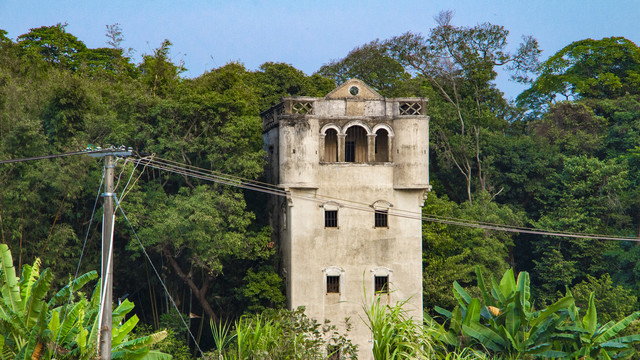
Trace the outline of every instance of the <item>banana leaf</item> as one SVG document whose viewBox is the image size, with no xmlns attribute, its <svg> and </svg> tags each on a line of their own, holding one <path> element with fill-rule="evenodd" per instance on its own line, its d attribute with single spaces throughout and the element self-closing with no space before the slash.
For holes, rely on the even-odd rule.
<svg viewBox="0 0 640 360">
<path fill-rule="evenodd" d="M 4 303 L 16 312 L 24 312 L 24 303 L 21 297 L 20 289 L 18 283 L 11 253 L 7 244 L 0 244 L 0 258 L 2 269 L 1 276 L 2 274 L 2 285 L 1 289 Z"/>
<path fill-rule="evenodd" d="M 530 322 L 530 326 L 533 327 L 538 326 L 541 322 L 545 320 L 550 316 L 551 316 L 562 309 L 567 308 L 575 302 L 573 297 L 568 296 L 559 300 L 542 311 Z"/>
<path fill-rule="evenodd" d="M 597 312 L 595 306 L 595 297 L 594 292 L 591 292 L 589 299 L 587 312 L 585 314 L 582 321 L 583 327 L 587 330 L 590 335 L 594 335 L 597 327 Z"/>
<path fill-rule="evenodd" d="M 112 347 L 118 346 L 123 342 L 139 321 L 138 316 L 134 315 L 125 322 L 125 323 L 113 330 L 112 339 Z"/>
<path fill-rule="evenodd" d="M 505 350 L 507 348 L 507 344 L 503 338 L 498 334 L 492 331 L 492 330 L 477 323 L 475 323 L 469 326 L 463 324 L 462 327 L 464 334 L 473 338 L 477 340 L 481 344 L 485 347 L 491 350 L 500 352 Z"/>
<path fill-rule="evenodd" d="M 33 266 L 26 264 L 23 267 L 21 280 L 19 282 L 19 287 L 21 290 L 21 296 L 23 300 L 28 299 L 33 286 L 38 278 L 40 274 L 39 266 L 41 261 L 40 258 L 36 258 L 34 262 Z"/>
<path fill-rule="evenodd" d="M 624 329 L 634 321 L 640 317 L 640 312 L 634 312 L 634 313 L 626 317 L 595 338 L 594 341 L 598 343 L 603 343 L 617 335 L 621 331 Z"/>
<path fill-rule="evenodd" d="M 484 302 L 485 306 L 496 306 L 498 305 L 495 300 L 490 294 L 487 290 L 486 287 L 483 276 L 480 266 L 476 266 L 475 270 L 477 279 L 478 286 L 481 292 Z"/>
<path fill-rule="evenodd" d="M 523 313 L 525 317 L 528 317 L 530 309 L 530 301 L 529 303 L 530 295 L 530 281 L 529 274 L 523 271 L 519 273 L 517 283 L 517 288 L 518 300 L 517 304 L 520 305 L 520 309 Z"/>
<path fill-rule="evenodd" d="M 32 286 L 32 289 L 28 292 L 29 296 L 26 300 L 24 317 L 26 326 L 29 327 L 33 326 L 39 319 L 41 311 L 47 311 L 48 307 L 45 302 L 44 299 L 51 286 L 51 283 L 53 279 L 53 275 L 49 269 L 45 269 Z"/>
<path fill-rule="evenodd" d="M 98 273 L 94 270 L 82 275 L 76 278 L 76 280 L 71 283 L 60 290 L 49 300 L 49 306 L 65 303 L 69 298 L 71 292 L 75 292 L 82 288 L 86 284 L 94 279 L 98 278 Z"/>
<path fill-rule="evenodd" d="M 457 281 L 454 281 L 453 285 L 454 289 L 454 295 L 460 305 L 463 309 L 466 309 L 467 305 L 471 302 L 471 297 Z"/>
<path fill-rule="evenodd" d="M 512 297 L 516 290 L 516 284 L 513 269 L 510 269 L 505 272 L 500 282 L 499 287 L 501 293 L 506 300 Z"/>
</svg>

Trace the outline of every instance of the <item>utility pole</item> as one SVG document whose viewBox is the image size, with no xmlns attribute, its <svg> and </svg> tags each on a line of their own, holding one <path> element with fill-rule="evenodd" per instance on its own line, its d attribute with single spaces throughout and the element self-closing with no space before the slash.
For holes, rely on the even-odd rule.
<svg viewBox="0 0 640 360">
<path fill-rule="evenodd" d="M 105 192 L 101 194 L 104 199 L 103 208 L 102 250 L 101 273 L 100 310 L 98 343 L 98 354 L 100 358 L 104 360 L 111 359 L 111 337 L 113 328 L 112 323 L 112 303 L 113 297 L 112 293 L 113 273 L 113 245 L 115 214 L 114 199 L 116 195 L 114 192 L 114 180 L 115 158 L 117 156 L 122 157 L 131 155 L 131 150 L 123 148 L 112 148 L 101 150 L 88 154 L 93 157 L 104 157 L 104 176 Z"/>
</svg>

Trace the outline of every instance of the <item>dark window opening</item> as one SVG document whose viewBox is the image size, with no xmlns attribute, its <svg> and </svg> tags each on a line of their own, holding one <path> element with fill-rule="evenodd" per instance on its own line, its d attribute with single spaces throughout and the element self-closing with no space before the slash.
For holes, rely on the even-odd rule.
<svg viewBox="0 0 640 360">
<path fill-rule="evenodd" d="M 326 277 L 327 285 L 327 293 L 339 293 L 340 291 L 340 276 L 328 276 Z"/>
<path fill-rule="evenodd" d="M 325 138 L 325 147 L 324 162 L 338 162 L 338 144 L 337 131 L 334 129 L 330 129 L 326 131 Z"/>
<path fill-rule="evenodd" d="M 375 292 L 378 293 L 388 293 L 389 291 L 389 277 L 387 276 L 375 276 Z"/>
<path fill-rule="evenodd" d="M 325 210 L 325 227 L 337 227 L 338 225 L 338 211 L 336 210 Z"/>
<path fill-rule="evenodd" d="M 376 131 L 375 146 L 375 162 L 385 162 L 389 161 L 388 150 L 389 139 L 387 130 L 381 129 Z"/>
<path fill-rule="evenodd" d="M 368 142 L 367 131 L 363 127 L 359 126 L 351 126 L 347 131 L 345 141 L 345 162 L 367 162 L 367 150 Z"/>
<path fill-rule="evenodd" d="M 386 210 L 375 210 L 375 216 L 374 220 L 375 224 L 375 227 L 388 227 L 388 210 L 384 209 Z"/>
<path fill-rule="evenodd" d="M 356 147 L 355 145 L 355 141 L 346 141 L 345 144 L 345 162 L 355 162 L 355 151 Z"/>
</svg>

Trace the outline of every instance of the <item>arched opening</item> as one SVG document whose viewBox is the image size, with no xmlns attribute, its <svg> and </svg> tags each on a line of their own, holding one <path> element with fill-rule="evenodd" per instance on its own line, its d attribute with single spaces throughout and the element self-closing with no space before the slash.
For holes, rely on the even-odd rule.
<svg viewBox="0 0 640 360">
<path fill-rule="evenodd" d="M 328 129 L 325 134 L 325 148 L 324 146 L 325 151 L 324 162 L 338 162 L 338 142 L 337 131 L 334 129 Z"/>
<path fill-rule="evenodd" d="M 383 129 L 376 130 L 375 145 L 375 162 L 389 162 L 389 138 L 387 130 Z"/>
<path fill-rule="evenodd" d="M 346 131 L 345 146 L 345 162 L 367 162 L 367 132 L 363 127 L 359 126 L 352 126 Z"/>
</svg>

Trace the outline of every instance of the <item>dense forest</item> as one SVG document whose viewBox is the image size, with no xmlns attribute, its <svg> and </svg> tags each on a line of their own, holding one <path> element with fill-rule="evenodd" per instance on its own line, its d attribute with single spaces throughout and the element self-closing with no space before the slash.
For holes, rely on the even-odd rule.
<svg viewBox="0 0 640 360">
<path fill-rule="evenodd" d="M 258 114 L 290 95 L 323 96 L 348 78 L 359 78 L 387 97 L 427 97 L 430 120 L 430 176 L 433 187 L 422 210 L 425 217 L 460 219 L 478 224 L 516 226 L 556 232 L 597 235 L 590 239 L 518 233 L 424 221 L 423 227 L 424 311 L 435 316 L 434 307 L 453 308 L 458 302 L 451 288 L 453 281 L 478 294 L 476 270 L 499 279 L 509 269 L 530 274 L 531 300 L 538 308 L 557 302 L 570 289 L 578 304 L 586 306 L 593 291 L 601 321 L 621 319 L 639 309 L 640 247 L 633 241 L 602 240 L 597 237 L 639 237 L 640 229 L 640 47 L 622 37 L 575 41 L 544 60 L 535 38 L 524 37 L 518 46 L 511 45 L 507 28 L 487 23 L 470 27 L 453 25 L 450 12 L 437 17 L 437 26 L 422 33 L 408 33 L 358 46 L 343 58 L 330 61 L 311 76 L 287 64 L 267 62 L 254 71 L 232 62 L 191 79 L 182 77 L 184 66 L 171 60 L 171 42 L 166 40 L 137 64 L 132 59 L 132 50 L 121 48 L 124 35 L 118 25 L 107 26 L 104 48 L 90 49 L 61 24 L 36 28 L 12 40 L 0 29 L 0 160 L 72 152 L 92 146 L 125 145 L 146 156 L 253 180 L 263 180 L 262 124 Z M 142 243 L 181 313 L 216 319 L 235 319 L 244 314 L 282 308 L 285 302 L 276 245 L 271 242 L 264 194 L 143 167 L 124 159 L 117 163 L 116 174 L 122 206 L 129 218 L 116 217 L 114 297 L 134 301 L 134 311 L 150 331 L 168 328 L 175 333 L 174 343 L 189 343 L 172 305 L 137 239 Z M 62 288 L 73 275 L 100 268 L 100 207 L 93 213 L 104 166 L 101 160 L 83 155 L 0 165 L 0 238 L 11 250 L 18 270 L 38 259 L 53 272 L 53 288 Z M 510 103 L 494 82 L 501 68 L 528 88 Z"/>
</svg>

